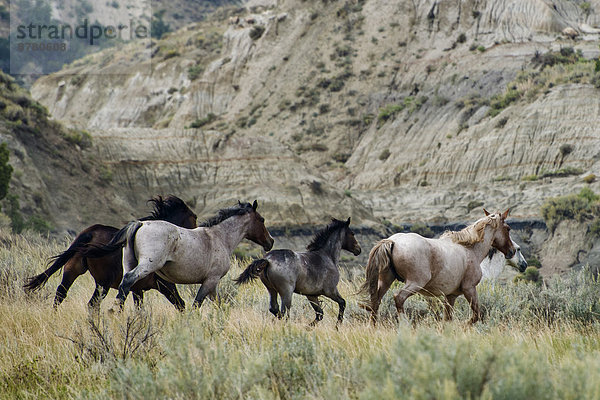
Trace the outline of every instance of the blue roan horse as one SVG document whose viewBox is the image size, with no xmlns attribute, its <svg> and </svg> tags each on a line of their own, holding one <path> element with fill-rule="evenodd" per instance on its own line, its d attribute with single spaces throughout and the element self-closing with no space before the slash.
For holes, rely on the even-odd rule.
<svg viewBox="0 0 600 400">
<path fill-rule="evenodd" d="M 257 260 L 248 266 L 236 280 L 239 285 L 259 277 L 270 293 L 270 306 L 269 311 L 281 319 L 290 310 L 293 293 L 305 295 L 316 313 L 316 317 L 311 325 L 315 324 L 323 318 L 323 313 L 318 296 L 323 295 L 337 302 L 339 306 L 338 323 L 342 321 L 346 303 L 339 293 L 337 287 L 339 279 L 339 271 L 337 266 L 342 249 L 352 252 L 356 256 L 360 254 L 361 249 L 350 228 L 350 217 L 346 222 L 332 219 L 332 223 L 317 233 L 309 245 L 306 252 L 297 252 L 286 249 L 273 250 L 266 255 L 264 259 Z M 282 300 L 282 307 L 280 312 L 277 298 L 278 293 Z"/>
</svg>

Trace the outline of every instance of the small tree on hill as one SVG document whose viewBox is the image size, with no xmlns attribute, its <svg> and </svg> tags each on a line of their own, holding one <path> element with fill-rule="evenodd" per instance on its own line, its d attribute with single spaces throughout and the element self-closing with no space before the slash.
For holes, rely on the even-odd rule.
<svg viewBox="0 0 600 400">
<path fill-rule="evenodd" d="M 13 168 L 9 163 L 8 165 L 10 153 L 6 143 L 2 143 L 0 146 L 0 200 L 4 199 L 7 196 L 9 184 L 13 170 Z"/>
</svg>

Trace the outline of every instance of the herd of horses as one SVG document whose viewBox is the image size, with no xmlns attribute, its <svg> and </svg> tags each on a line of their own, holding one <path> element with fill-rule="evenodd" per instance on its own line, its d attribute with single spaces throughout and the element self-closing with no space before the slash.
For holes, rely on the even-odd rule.
<svg viewBox="0 0 600 400">
<path fill-rule="evenodd" d="M 56 291 L 54 306 L 59 306 L 76 278 L 89 270 L 95 281 L 95 290 L 88 304 L 91 311 L 97 312 L 110 288 L 119 289 L 113 311 L 121 311 L 128 294 L 132 292 L 136 306 L 141 306 L 144 290 L 157 289 L 180 311 L 185 310 L 185 303 L 178 292 L 176 284 L 200 284 L 193 307 L 199 307 L 207 296 L 214 301 L 218 283 L 230 269 L 230 259 L 234 249 L 245 238 L 263 247 L 265 256 L 252 262 L 234 282 L 241 285 L 259 277 L 270 295 L 269 311 L 279 318 L 289 315 L 293 292 L 306 296 L 315 312 L 314 325 L 324 317 L 318 296 L 328 297 L 339 304 L 338 323 L 342 323 L 346 302 L 337 289 L 340 276 L 338 266 L 341 250 L 346 250 L 358 257 L 362 250 L 350 227 L 350 218 L 344 221 L 335 219 L 316 234 L 303 253 L 287 249 L 272 250 L 274 241 L 266 227 L 264 218 L 257 212 L 258 204 L 242 203 L 221 210 L 205 222 L 197 224 L 197 216 L 182 200 L 174 196 L 158 197 L 148 200 L 155 207 L 151 215 L 129 223 L 121 229 L 103 225 L 93 225 L 82 231 L 65 251 L 51 259 L 48 268 L 42 273 L 27 280 L 23 288 L 29 292 L 40 289 L 54 273 L 63 268 L 62 280 Z M 499 256 L 503 267 L 505 258 L 512 265 L 523 271 L 527 265 L 518 246 L 510 237 L 510 228 L 506 222 L 508 212 L 491 214 L 484 210 L 485 216 L 460 231 L 444 233 L 439 239 L 429 239 L 414 233 L 398 233 L 377 242 L 371 250 L 366 267 L 365 281 L 359 291 L 366 297 L 362 307 L 370 311 L 372 323 L 376 322 L 380 302 L 394 281 L 400 280 L 405 285 L 393 296 L 398 313 L 403 313 L 406 299 L 416 293 L 445 299 L 445 318 L 450 320 L 455 299 L 463 294 L 472 308 L 472 323 L 480 319 L 476 286 L 482 278 L 482 266 Z M 497 272 L 487 271 L 490 278 Z"/>
</svg>

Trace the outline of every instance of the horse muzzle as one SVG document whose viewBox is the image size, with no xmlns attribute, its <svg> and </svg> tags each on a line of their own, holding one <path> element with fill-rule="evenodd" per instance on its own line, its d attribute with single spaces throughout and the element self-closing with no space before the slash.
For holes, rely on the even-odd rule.
<svg viewBox="0 0 600 400">
<path fill-rule="evenodd" d="M 357 256 L 361 254 L 361 250 L 360 246 L 358 246 L 354 248 L 352 252 L 354 256 Z"/>
<path fill-rule="evenodd" d="M 273 248 L 274 243 L 274 239 L 270 237 L 267 243 L 263 244 L 263 249 L 268 252 L 269 251 Z"/>
<path fill-rule="evenodd" d="M 521 258 L 518 263 L 518 266 L 519 272 L 523 273 L 526 269 L 528 266 L 528 265 L 525 259 Z"/>
</svg>

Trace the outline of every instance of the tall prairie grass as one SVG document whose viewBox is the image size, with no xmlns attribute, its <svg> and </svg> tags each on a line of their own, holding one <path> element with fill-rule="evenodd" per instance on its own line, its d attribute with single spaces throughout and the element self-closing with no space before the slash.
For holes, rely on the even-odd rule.
<svg viewBox="0 0 600 400">
<path fill-rule="evenodd" d="M 260 282 L 238 288 L 231 281 L 247 263 L 234 260 L 232 270 L 220 283 L 220 303 L 206 302 L 201 309 L 178 313 L 158 292 L 147 292 L 143 310 L 135 310 L 130 299 L 123 314 L 113 315 L 107 312 L 116 293 L 110 292 L 99 316 L 89 317 L 86 304 L 93 291 L 93 281 L 88 275 L 78 279 L 57 311 L 52 310 L 53 293 L 60 280 L 60 273 L 52 277 L 46 287 L 31 297 L 21 290 L 25 277 L 41 272 L 48 257 L 64 249 L 68 241 L 51 241 L 39 236 L 3 236 L 0 253 L 0 398 L 13 399 L 47 398 L 58 399 L 322 399 L 339 398 L 366 399 L 409 398 L 420 399 L 591 399 L 600 397 L 600 325 L 599 284 L 585 271 L 576 272 L 539 286 L 525 283 L 485 284 L 479 290 L 485 320 L 469 326 L 470 309 L 464 298 L 457 301 L 454 322 L 439 321 L 440 305 L 433 301 L 431 312 L 426 301 L 416 295 L 407 302 L 408 316 L 396 320 L 391 294 L 386 295 L 381 307 L 382 323 L 374 328 L 369 323 L 366 313 L 358 307 L 357 289 L 361 282 L 361 270 L 344 271 L 340 289 L 348 304 L 345 322 L 336 330 L 337 303 L 324 299 L 325 319 L 315 328 L 307 327 L 315 315 L 305 298 L 295 295 L 289 321 L 277 321 L 268 311 L 268 295 Z M 191 304 L 197 286 L 180 287 L 184 299 Z"/>
</svg>

